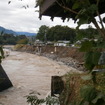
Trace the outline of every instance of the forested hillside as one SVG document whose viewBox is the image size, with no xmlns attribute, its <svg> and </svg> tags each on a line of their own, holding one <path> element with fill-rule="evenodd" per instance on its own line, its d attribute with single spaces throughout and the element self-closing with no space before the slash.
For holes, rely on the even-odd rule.
<svg viewBox="0 0 105 105">
<path fill-rule="evenodd" d="M 12 34 L 2 34 L 1 32 L 0 37 L 0 45 L 8 45 L 9 43 L 9 45 L 22 44 L 27 44 L 28 43 L 28 39 L 25 35 L 15 36 Z"/>
</svg>

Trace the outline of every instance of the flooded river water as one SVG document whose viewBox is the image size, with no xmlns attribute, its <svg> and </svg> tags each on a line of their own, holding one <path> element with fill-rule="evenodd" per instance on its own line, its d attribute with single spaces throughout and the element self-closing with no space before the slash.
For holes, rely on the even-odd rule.
<svg viewBox="0 0 105 105">
<path fill-rule="evenodd" d="M 51 82 L 51 76 L 58 75 L 62 75 L 68 72 L 69 71 L 76 71 L 75 69 L 68 67 L 60 62 L 57 62 L 52 60 L 45 57 L 36 55 L 23 52 L 10 51 L 10 55 L 3 60 L 2 65 L 3 67 L 10 79 L 13 84 L 13 87 L 6 90 L 2 92 L 0 92 L 0 105 L 28 105 L 27 101 L 26 103 L 26 98 L 25 96 L 29 94 L 31 92 L 36 91 L 34 92 L 38 92 L 42 95 L 39 96 L 43 99 L 50 90 Z"/>
</svg>

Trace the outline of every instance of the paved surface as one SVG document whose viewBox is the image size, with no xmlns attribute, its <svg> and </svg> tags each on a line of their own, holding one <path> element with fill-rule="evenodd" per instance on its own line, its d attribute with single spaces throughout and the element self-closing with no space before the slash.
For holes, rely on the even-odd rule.
<svg viewBox="0 0 105 105">
<path fill-rule="evenodd" d="M 0 105 L 28 105 L 27 101 L 26 103 L 26 98 L 25 96 L 29 94 L 29 93 L 34 91 L 35 92 L 39 92 L 41 95 L 38 97 L 44 98 L 49 91 L 50 91 L 51 81 L 51 76 L 56 75 L 62 75 L 68 72 L 69 71 L 75 71 L 76 73 L 76 70 L 72 68 L 66 66 L 59 62 L 54 61 L 42 56 L 39 56 L 23 52 L 16 52 L 11 51 L 9 56 L 4 59 L 2 63 L 2 65 L 7 74 L 12 82 L 14 86 L 14 87 L 11 88 L 2 92 L 0 92 Z"/>
</svg>

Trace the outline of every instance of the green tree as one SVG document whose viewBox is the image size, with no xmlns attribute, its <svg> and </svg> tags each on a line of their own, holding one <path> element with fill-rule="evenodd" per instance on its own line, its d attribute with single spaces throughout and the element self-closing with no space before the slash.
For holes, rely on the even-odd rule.
<svg viewBox="0 0 105 105">
<path fill-rule="evenodd" d="M 16 43 L 16 42 L 15 38 L 9 38 L 6 40 L 6 44 L 13 45 L 17 44 Z"/>
<path fill-rule="evenodd" d="M 91 27 L 90 27 L 86 29 L 80 29 L 76 31 L 77 35 L 76 36 L 76 40 L 80 40 L 84 38 L 93 39 L 95 38 L 98 39 L 100 38 L 99 32 L 97 31 L 98 30 Z"/>
<path fill-rule="evenodd" d="M 46 34 L 49 28 L 48 26 L 44 25 L 42 25 L 39 29 L 39 30 L 37 34 L 36 39 L 38 39 L 42 41 L 45 41 L 46 39 Z"/>
<path fill-rule="evenodd" d="M 78 29 L 81 25 L 86 24 L 88 24 L 92 22 L 94 25 L 98 30 L 100 34 L 103 38 L 104 40 L 105 38 L 105 28 L 103 24 L 103 23 L 105 19 L 101 17 L 100 11 L 102 11 L 101 5 L 100 4 L 104 3 L 104 0 L 94 0 L 93 2 L 89 0 L 84 0 L 86 1 L 82 0 L 81 1 L 79 0 L 63 0 L 61 1 L 57 1 L 57 4 L 65 10 L 65 11 L 71 13 L 69 14 L 74 14 L 74 18 L 73 18 L 76 22 L 77 20 L 78 25 Z M 98 16 L 99 20 L 98 22 L 95 17 L 96 16 Z M 69 3 L 73 5 L 71 6 L 69 6 Z"/>
<path fill-rule="evenodd" d="M 4 45 L 9 44 L 16 44 L 16 37 L 14 35 L 10 34 L 3 33 L 5 34 L 0 35 L 0 44 L 6 44 Z"/>
<path fill-rule="evenodd" d="M 27 44 L 29 40 L 28 39 L 25 35 L 18 35 L 20 36 L 16 36 L 17 42 L 15 43 L 20 44 Z"/>
<path fill-rule="evenodd" d="M 64 26 L 58 25 L 53 27 L 52 27 L 48 30 L 47 35 L 47 39 L 51 41 L 65 40 L 68 40 L 72 42 L 74 41 L 76 35 L 75 30 L 68 27 L 69 26 Z"/>
<path fill-rule="evenodd" d="M 24 35 L 15 36 L 13 34 L 6 34 L 5 32 L 4 34 L 0 35 L 0 43 L 1 45 L 9 45 L 10 44 L 10 45 L 14 45 L 17 44 L 18 41 L 20 43 L 21 42 L 21 43 L 27 44 L 28 41 L 28 38 Z M 20 40 L 23 40 L 23 41 L 20 41 Z M 20 42 L 19 41 L 20 41 Z"/>
<path fill-rule="evenodd" d="M 24 39 L 28 38 L 24 35 L 18 35 L 20 36 L 16 36 L 17 40 Z"/>
<path fill-rule="evenodd" d="M 21 39 L 17 41 L 17 44 L 27 44 L 28 43 L 28 39 L 24 38 L 26 39 Z"/>
</svg>

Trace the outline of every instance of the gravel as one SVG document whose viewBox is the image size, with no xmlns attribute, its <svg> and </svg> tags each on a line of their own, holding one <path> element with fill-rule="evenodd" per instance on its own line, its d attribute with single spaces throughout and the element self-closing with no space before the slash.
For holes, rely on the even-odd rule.
<svg viewBox="0 0 105 105">
<path fill-rule="evenodd" d="M 55 60 L 59 62 L 61 62 L 66 65 L 74 68 L 81 71 L 85 71 L 85 67 L 84 69 L 83 64 L 81 64 L 76 60 L 70 57 L 66 57 L 62 58 L 58 56 L 55 54 L 43 53 L 42 56 L 44 56 L 50 59 Z"/>
</svg>

